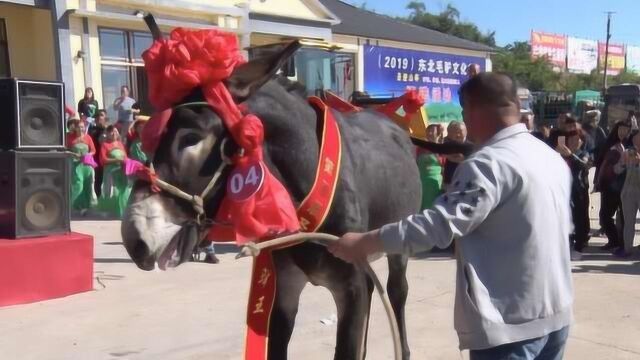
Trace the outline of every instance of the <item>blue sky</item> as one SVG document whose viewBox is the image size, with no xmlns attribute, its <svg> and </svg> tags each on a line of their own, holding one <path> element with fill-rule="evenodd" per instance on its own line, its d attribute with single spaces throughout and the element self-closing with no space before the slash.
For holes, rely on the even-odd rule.
<svg viewBox="0 0 640 360">
<path fill-rule="evenodd" d="M 595 40 L 605 40 L 606 28 L 606 11 L 615 11 L 612 20 L 612 41 L 632 45 L 640 45 L 640 23 L 638 19 L 640 12 L 640 0 L 450 0 L 426 0 L 427 11 L 437 13 L 450 2 L 461 11 L 461 19 L 473 22 L 483 30 L 495 30 L 498 45 L 504 45 L 516 41 L 528 41 L 532 29 Z M 405 8 L 409 0 L 348 0 L 353 4 L 359 5 L 366 1 L 366 6 L 380 13 L 394 16 L 409 14 Z"/>
</svg>

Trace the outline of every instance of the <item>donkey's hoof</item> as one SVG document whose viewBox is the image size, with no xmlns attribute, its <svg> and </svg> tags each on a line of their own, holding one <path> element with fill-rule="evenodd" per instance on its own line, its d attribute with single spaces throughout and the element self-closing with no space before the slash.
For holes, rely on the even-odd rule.
<svg viewBox="0 0 640 360">
<path fill-rule="evenodd" d="M 203 262 L 205 263 L 212 264 L 218 264 L 220 261 L 215 254 L 207 254 L 205 257 Z"/>
</svg>

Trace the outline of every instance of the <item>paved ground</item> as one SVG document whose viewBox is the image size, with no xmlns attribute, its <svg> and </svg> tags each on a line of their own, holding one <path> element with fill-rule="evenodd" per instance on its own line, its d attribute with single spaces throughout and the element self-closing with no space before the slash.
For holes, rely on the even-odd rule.
<svg viewBox="0 0 640 360">
<path fill-rule="evenodd" d="M 244 330 L 243 324 L 251 260 L 233 260 L 233 248 L 222 248 L 222 263 L 217 265 L 188 264 L 167 273 L 139 271 L 129 260 L 120 242 L 119 223 L 112 221 L 73 222 L 73 229 L 95 235 L 95 291 L 65 298 L 28 305 L 0 308 L 0 359 L 83 359 L 241 359 Z M 568 346 L 567 359 L 640 359 L 640 267 L 639 256 L 630 261 L 615 261 L 609 256 L 594 251 L 582 261 L 573 263 L 576 289 L 576 321 Z M 452 323 L 453 292 L 455 263 L 447 257 L 433 257 L 425 259 L 413 259 L 409 266 L 410 293 L 407 308 L 412 359 L 461 359 Z M 327 290 L 308 286 L 304 291 L 296 328 L 290 350 L 290 359 L 331 359 L 336 327 L 332 319 L 335 308 Z M 381 303 L 374 301 L 368 359 L 391 359 L 391 344 Z M 374 268 L 383 276 L 386 272 L 384 261 L 377 261 Z"/>
</svg>

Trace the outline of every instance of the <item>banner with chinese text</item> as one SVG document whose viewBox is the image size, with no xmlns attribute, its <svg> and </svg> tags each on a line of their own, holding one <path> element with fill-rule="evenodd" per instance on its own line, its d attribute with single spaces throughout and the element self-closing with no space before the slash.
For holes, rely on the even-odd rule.
<svg viewBox="0 0 640 360">
<path fill-rule="evenodd" d="M 364 45 L 364 91 L 375 97 L 402 96 L 407 89 L 418 89 L 425 99 L 425 105 L 430 121 L 437 122 L 445 122 L 462 119 L 458 95 L 458 91 L 463 82 L 467 79 L 466 70 L 472 64 L 478 64 L 481 71 L 485 71 L 485 59 L 480 57 L 464 56 L 377 46 Z"/>
<path fill-rule="evenodd" d="M 593 70 L 597 69 L 598 63 L 598 45 L 597 41 L 570 37 L 567 40 L 567 56 L 568 70 L 573 73 L 584 74 L 590 74 Z"/>
<path fill-rule="evenodd" d="M 640 47 L 634 46 L 627 46 L 626 51 L 626 63 L 627 71 L 632 72 L 636 74 L 640 74 Z"/>
<path fill-rule="evenodd" d="M 565 69 L 567 52 L 567 40 L 566 36 L 533 31 L 531 33 L 531 54 L 533 59 L 544 57 L 548 58 L 548 59 L 553 66 L 555 70 L 560 71 Z"/>
<path fill-rule="evenodd" d="M 617 75 L 624 70 L 625 66 L 625 49 L 624 45 L 610 43 L 609 46 L 608 62 L 607 73 L 609 75 Z M 599 56 L 599 64 L 600 72 L 604 74 L 604 63 L 605 59 L 606 43 L 598 42 Z"/>
</svg>

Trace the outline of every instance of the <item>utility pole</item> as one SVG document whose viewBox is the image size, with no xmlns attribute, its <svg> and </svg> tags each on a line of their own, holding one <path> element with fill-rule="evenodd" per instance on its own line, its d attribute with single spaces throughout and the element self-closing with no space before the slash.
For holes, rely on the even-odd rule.
<svg viewBox="0 0 640 360">
<path fill-rule="evenodd" d="M 605 96 L 607 87 L 607 72 L 608 68 L 609 46 L 609 42 L 611 37 L 610 28 L 611 23 L 611 19 L 612 15 L 616 12 L 609 11 L 607 13 L 606 11 L 607 17 L 607 29 L 606 42 L 605 55 L 604 66 L 603 89 L 603 97 Z"/>
</svg>

